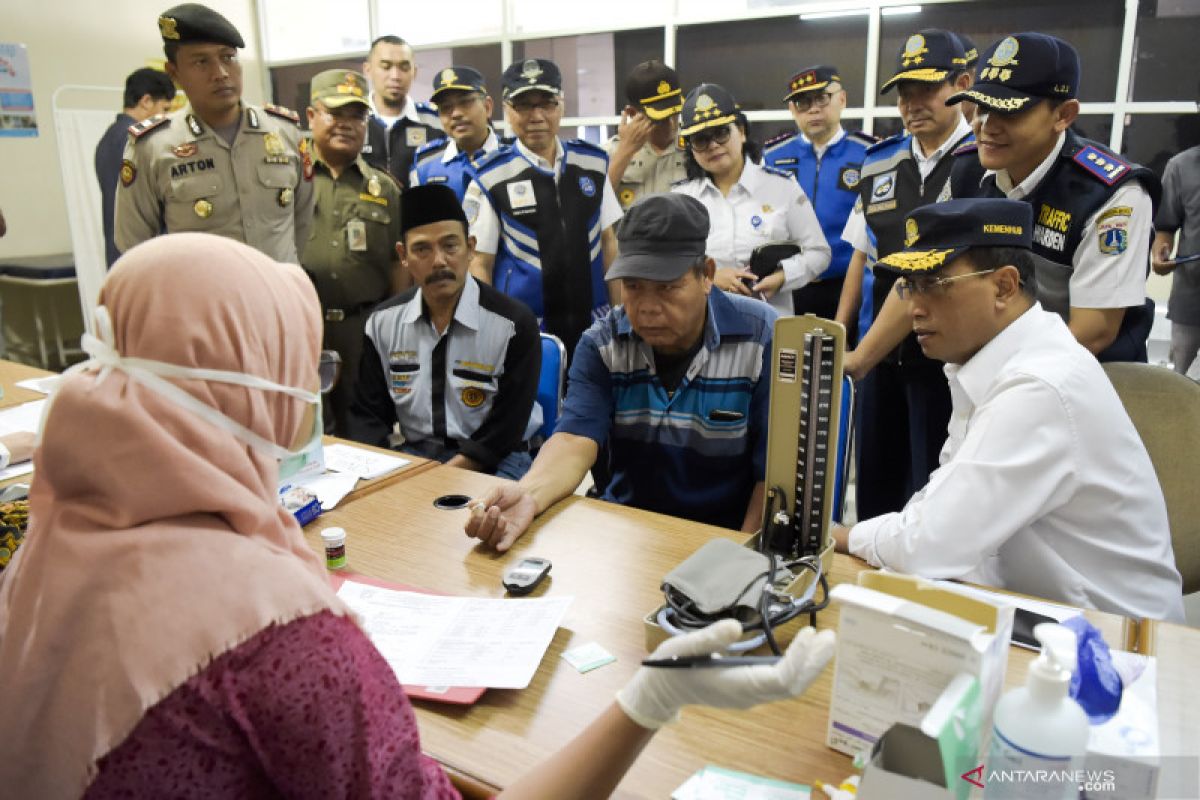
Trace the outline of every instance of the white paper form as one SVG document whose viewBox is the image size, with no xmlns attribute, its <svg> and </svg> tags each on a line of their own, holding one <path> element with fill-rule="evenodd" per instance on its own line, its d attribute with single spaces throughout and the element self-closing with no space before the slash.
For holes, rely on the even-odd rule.
<svg viewBox="0 0 1200 800">
<path fill-rule="evenodd" d="M 62 375 L 57 374 L 38 378 L 32 378 L 17 382 L 16 386 L 43 394 L 52 394 L 64 380 Z"/>
<path fill-rule="evenodd" d="M 332 444 L 324 447 L 323 454 L 326 469 L 353 474 L 362 479 L 372 479 L 396 470 L 411 463 L 409 460 L 343 444 Z"/>
<path fill-rule="evenodd" d="M 347 580 L 337 593 L 362 619 L 364 630 L 395 672 L 400 683 L 416 686 L 523 688 L 529 685 L 573 597 L 506 599 L 487 599 L 441 596 L 384 589 Z"/>
<path fill-rule="evenodd" d="M 41 419 L 46 400 L 36 400 L 0 410 L 0 434 L 6 434 L 23 431 L 37 433 L 40 428 Z"/>
</svg>

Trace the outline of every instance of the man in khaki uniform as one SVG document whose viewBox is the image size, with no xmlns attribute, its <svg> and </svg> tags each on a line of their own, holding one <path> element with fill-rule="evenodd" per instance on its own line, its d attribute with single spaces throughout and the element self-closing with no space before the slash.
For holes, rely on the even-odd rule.
<svg viewBox="0 0 1200 800">
<path fill-rule="evenodd" d="M 672 68 L 657 60 L 651 60 L 640 64 L 631 72 L 626 85 L 627 105 L 623 111 L 617 134 L 604 145 L 610 157 L 608 175 L 623 209 L 628 209 L 634 201 L 646 195 L 667 192 L 674 183 L 686 179 L 684 152 L 678 146 L 678 115 L 684 103 L 678 76 Z"/>
<path fill-rule="evenodd" d="M 369 166 L 361 155 L 370 109 L 366 95 L 367 80 L 358 72 L 336 69 L 322 72 L 313 77 L 307 117 L 314 147 L 313 182 L 315 197 L 312 234 L 303 251 L 302 264 L 314 282 L 325 315 L 324 348 L 337 351 L 342 358 L 344 376 L 326 396 L 326 430 L 344 435 L 349 404 L 361 354 L 365 323 L 373 307 L 401 289 L 401 269 L 395 244 L 400 240 L 399 187 L 387 173 Z"/>
<path fill-rule="evenodd" d="M 165 11 L 158 21 L 167 59 L 166 71 L 187 95 L 190 104 L 174 114 L 153 117 L 131 128 L 120 175 L 115 224 L 115 241 L 122 252 L 163 232 L 200 231 L 226 236 L 253 246 L 276 260 L 295 263 L 308 237 L 312 212 L 311 154 L 305 150 L 296 112 L 274 106 L 260 108 L 242 103 L 242 70 L 236 49 L 245 46 L 241 36 L 227 19 L 202 5 L 187 3 Z"/>
</svg>

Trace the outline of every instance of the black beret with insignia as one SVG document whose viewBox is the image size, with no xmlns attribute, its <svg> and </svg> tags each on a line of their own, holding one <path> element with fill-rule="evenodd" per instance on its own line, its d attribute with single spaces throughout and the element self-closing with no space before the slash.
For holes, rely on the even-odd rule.
<svg viewBox="0 0 1200 800">
<path fill-rule="evenodd" d="M 188 44 L 213 43 L 244 49 L 245 44 L 241 34 L 224 16 L 205 6 L 195 3 L 185 3 L 173 7 L 163 12 L 158 19 L 159 29 L 164 43 Z"/>
</svg>

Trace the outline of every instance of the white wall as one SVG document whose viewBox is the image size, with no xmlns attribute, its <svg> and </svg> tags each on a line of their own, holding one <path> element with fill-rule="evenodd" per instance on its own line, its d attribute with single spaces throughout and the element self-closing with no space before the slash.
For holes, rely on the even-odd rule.
<svg viewBox="0 0 1200 800">
<path fill-rule="evenodd" d="M 0 258 L 69 252 L 71 247 L 51 104 L 52 95 L 61 85 L 76 84 L 123 87 L 126 75 L 151 60 L 164 57 L 156 20 L 160 13 L 174 4 L 173 0 L 45 0 L 29 2 L 6 2 L 0 17 L 0 40 L 27 45 L 39 131 L 37 138 L 0 138 L 0 203 L 9 231 L 0 241 Z M 239 30 L 248 46 L 242 53 L 246 101 L 260 104 L 264 96 L 264 72 L 258 48 L 259 35 L 253 0 L 204 0 L 205 4 L 225 15 Z M 113 115 L 120 111 L 121 95 L 110 95 Z M 85 99 L 74 93 L 67 102 L 85 106 Z"/>
</svg>

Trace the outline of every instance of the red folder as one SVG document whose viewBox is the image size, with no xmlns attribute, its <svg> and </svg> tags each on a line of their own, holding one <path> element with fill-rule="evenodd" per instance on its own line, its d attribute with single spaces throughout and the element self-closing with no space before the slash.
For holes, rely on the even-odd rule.
<svg viewBox="0 0 1200 800">
<path fill-rule="evenodd" d="M 445 703 L 468 705 L 475 703 L 485 693 L 485 687 L 438 687 L 418 686 L 403 684 L 402 688 L 409 697 Z M 355 573 L 338 571 L 330 574 L 332 588 L 336 592 L 346 580 L 350 580 L 386 589 L 427 594 L 445 594 L 422 588 L 395 583 Z"/>
</svg>

